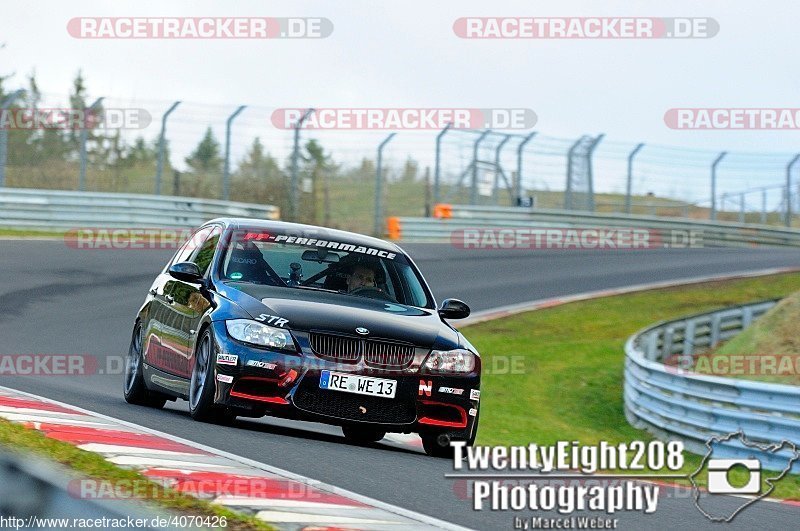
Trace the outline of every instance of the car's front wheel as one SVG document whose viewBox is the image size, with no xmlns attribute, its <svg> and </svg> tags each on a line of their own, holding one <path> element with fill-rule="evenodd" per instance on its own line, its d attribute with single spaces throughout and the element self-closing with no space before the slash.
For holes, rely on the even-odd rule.
<svg viewBox="0 0 800 531">
<path fill-rule="evenodd" d="M 424 450 L 427 455 L 434 457 L 453 458 L 454 451 L 449 442 L 449 438 L 445 434 L 426 433 L 421 435 Z M 470 447 L 474 445 L 477 434 L 479 418 L 479 410 L 476 416 L 472 433 L 465 444 Z"/>
<path fill-rule="evenodd" d="M 374 428 L 350 426 L 343 426 L 342 430 L 345 438 L 350 441 L 358 444 L 362 444 L 378 442 L 385 437 L 386 432 Z"/>
<path fill-rule="evenodd" d="M 167 399 L 164 395 L 148 390 L 144 382 L 143 369 L 143 347 L 142 328 L 141 323 L 137 322 L 134 328 L 128 354 L 127 353 L 125 368 L 124 397 L 127 402 L 132 404 L 146 406 L 159 409 L 165 405 Z"/>
<path fill-rule="evenodd" d="M 189 398 L 190 414 L 193 419 L 201 421 L 219 423 L 229 423 L 235 419 L 235 415 L 223 406 L 214 404 L 214 394 L 215 390 L 214 377 L 214 364 L 216 357 L 216 348 L 212 333 L 209 328 L 203 334 L 198 342 L 195 354 L 195 361 L 191 376 L 189 391 Z"/>
</svg>

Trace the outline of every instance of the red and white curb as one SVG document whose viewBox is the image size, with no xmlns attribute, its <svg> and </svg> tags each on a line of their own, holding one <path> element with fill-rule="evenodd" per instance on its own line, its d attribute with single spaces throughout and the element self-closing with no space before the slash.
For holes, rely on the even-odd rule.
<svg viewBox="0 0 800 531">
<path fill-rule="evenodd" d="M 99 454 L 109 461 L 121 467 L 135 469 L 151 480 L 228 507 L 237 511 L 252 514 L 283 530 L 324 529 L 400 530 L 411 529 L 438 529 L 461 530 L 465 528 L 360 495 L 236 455 L 100 414 L 20 391 L 0 386 L 0 417 L 40 431 L 48 437 L 72 444 L 81 449 Z M 409 437 L 400 436 L 397 442 L 413 444 Z M 82 496 L 78 487 L 73 495 Z"/>
</svg>

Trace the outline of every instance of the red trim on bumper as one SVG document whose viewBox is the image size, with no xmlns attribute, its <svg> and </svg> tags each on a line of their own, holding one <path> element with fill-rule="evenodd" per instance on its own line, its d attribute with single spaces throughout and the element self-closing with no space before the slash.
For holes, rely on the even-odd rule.
<svg viewBox="0 0 800 531">
<path fill-rule="evenodd" d="M 448 421 L 440 420 L 425 416 L 420 418 L 417 422 L 420 424 L 441 427 L 464 428 L 467 426 L 467 413 L 461 406 L 434 401 L 426 400 L 419 400 L 424 405 L 434 405 L 438 407 L 445 407 L 452 408 L 457 410 L 461 418 L 461 422 Z"/>
</svg>

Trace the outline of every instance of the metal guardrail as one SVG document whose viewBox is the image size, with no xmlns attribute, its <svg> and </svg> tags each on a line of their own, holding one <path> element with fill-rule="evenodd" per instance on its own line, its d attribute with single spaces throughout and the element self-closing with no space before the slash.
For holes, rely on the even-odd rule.
<svg viewBox="0 0 800 531">
<path fill-rule="evenodd" d="M 800 246 L 800 230 L 773 226 L 702 220 L 610 213 L 596 213 L 575 211 L 535 209 L 520 207 L 497 207 L 453 205 L 445 209 L 445 217 L 422 218 L 412 217 L 388 218 L 388 233 L 391 238 L 409 242 L 450 242 L 454 231 L 467 229 L 508 228 L 631 228 L 648 230 L 662 242 L 669 242 L 675 233 L 688 234 L 695 232 L 698 237 L 698 244 L 708 247 L 747 247 L 757 245 L 780 246 Z"/>
<path fill-rule="evenodd" d="M 52 190 L 0 188 L 0 226 L 8 228 L 43 229 L 66 229 L 80 227 L 129 228 L 150 227 L 196 227 L 210 219 L 227 216 L 266 219 L 278 219 L 280 214 L 279 208 L 271 205 L 261 205 L 184 197 L 90 192 L 56 191 Z"/>
<path fill-rule="evenodd" d="M 777 299 L 744 305 L 655 324 L 631 336 L 625 344 L 624 394 L 625 414 L 629 423 L 637 428 L 646 430 L 661 439 L 682 440 L 689 451 L 704 455 L 709 451 L 705 444 L 711 437 L 722 436 L 741 430 L 749 441 L 773 444 L 788 440 L 800 445 L 800 387 L 691 373 L 678 366 L 664 365 L 664 360 L 673 356 L 686 357 L 693 361 L 698 347 L 714 347 L 721 341 L 731 338 L 776 304 Z M 715 446 L 714 457 L 733 458 L 758 457 L 766 469 L 784 470 L 792 452 L 784 451 L 775 453 L 763 452 L 744 446 L 733 439 Z M 795 462 L 793 472 L 800 472 L 800 462 Z"/>
</svg>

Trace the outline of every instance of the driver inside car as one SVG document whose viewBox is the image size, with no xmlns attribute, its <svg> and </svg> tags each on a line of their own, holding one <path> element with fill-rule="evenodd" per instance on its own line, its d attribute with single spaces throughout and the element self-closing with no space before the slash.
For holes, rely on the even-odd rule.
<svg viewBox="0 0 800 531">
<path fill-rule="evenodd" d="M 360 264 L 355 266 L 351 272 L 347 277 L 347 293 L 351 293 L 361 288 L 377 288 L 375 271 L 371 268 L 362 264 Z"/>
</svg>

